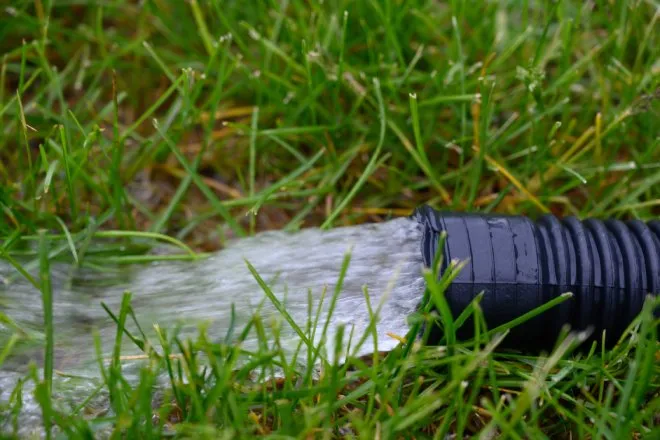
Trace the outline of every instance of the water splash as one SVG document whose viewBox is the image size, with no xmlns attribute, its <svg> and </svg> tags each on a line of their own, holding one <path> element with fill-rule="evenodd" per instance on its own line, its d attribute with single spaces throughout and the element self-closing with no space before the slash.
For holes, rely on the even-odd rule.
<svg viewBox="0 0 660 440">
<path fill-rule="evenodd" d="M 365 286 L 374 309 L 382 302 L 376 329 L 379 350 L 390 350 L 399 343 L 387 333 L 403 335 L 408 331 L 407 318 L 418 306 L 423 294 L 421 234 L 417 221 L 402 218 L 382 223 L 339 228 L 326 231 L 308 229 L 297 233 L 269 232 L 231 243 L 226 249 L 204 260 L 195 262 L 163 262 L 127 267 L 123 273 L 104 279 L 84 271 L 73 273 L 70 268 L 58 264 L 53 267 L 55 338 L 55 365 L 58 370 L 93 377 L 98 377 L 91 328 L 99 330 L 103 349 L 109 354 L 117 328 L 101 306 L 101 301 L 117 313 L 125 290 L 132 293 L 132 305 L 143 329 L 153 332 L 154 324 L 164 328 L 180 325 L 184 334 L 195 335 L 201 323 L 206 323 L 210 338 L 224 338 L 230 328 L 232 304 L 235 311 L 236 327 L 240 330 L 256 312 L 267 322 L 282 318 L 248 269 L 246 261 L 250 262 L 299 326 L 305 328 L 309 315 L 309 296 L 314 311 L 325 294 L 319 326 L 329 325 L 326 345 L 332 342 L 337 326 L 344 325 L 357 336 L 365 335 L 371 320 L 364 295 Z M 20 280 L 0 288 L 0 301 L 4 313 L 22 325 L 37 327 L 42 321 L 40 293 L 28 283 Z M 5 400 L 29 361 L 40 363 L 41 350 L 31 350 L 11 359 L 0 369 L 0 401 Z M 345 256 L 349 251 L 351 258 L 336 305 L 329 320 L 327 311 Z M 287 323 L 283 323 L 281 336 L 285 351 L 295 349 L 300 339 Z M 356 354 L 364 354 L 373 351 L 373 341 L 369 338 Z M 0 276 L 6 278 L 15 273 L 9 266 L 0 264 Z M 124 344 L 123 355 L 139 354 L 138 347 Z M 255 348 L 256 339 L 253 335 L 245 343 L 246 348 Z M 23 407 L 28 416 L 33 417 L 38 408 Z"/>
</svg>

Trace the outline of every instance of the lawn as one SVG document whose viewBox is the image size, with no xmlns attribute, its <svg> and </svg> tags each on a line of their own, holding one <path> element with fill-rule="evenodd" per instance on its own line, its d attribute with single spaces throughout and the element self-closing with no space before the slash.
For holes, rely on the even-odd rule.
<svg viewBox="0 0 660 440">
<path fill-rule="evenodd" d="M 50 301 L 49 265 L 55 260 L 99 270 L 156 259 L 142 244 L 167 239 L 201 254 L 221 249 L 226 240 L 263 231 L 351 225 L 406 215 L 422 203 L 449 210 L 520 214 L 651 219 L 660 215 L 660 7 L 654 0 L 568 1 L 303 0 L 257 1 L 215 0 L 166 1 L 16 0 L 0 8 L 0 255 L 41 288 L 46 312 Z M 582 336 L 569 333 L 550 354 L 534 355 L 497 350 L 498 338 L 431 347 L 406 339 L 389 354 L 324 364 L 319 377 L 283 358 L 276 341 L 264 339 L 262 351 L 247 354 L 237 345 L 210 344 L 202 335 L 190 344 L 174 339 L 152 342 L 161 353 L 184 354 L 172 358 L 151 352 L 138 383 L 127 383 L 122 374 L 119 349 L 94 393 L 109 396 L 110 411 L 65 410 L 50 397 L 53 367 L 48 354 L 33 376 L 48 432 L 89 439 L 99 428 L 127 438 L 179 437 L 366 438 L 660 438 L 660 357 L 657 321 L 650 302 L 616 347 L 589 346 L 574 350 Z M 0 363 L 29 335 L 0 311 Z M 158 374 L 169 370 L 171 381 L 157 400 L 152 386 Z M 16 399 L 0 405 L 0 417 L 12 418 L 21 403 Z M 115 313 L 120 324 L 131 317 L 128 303 Z M 42 337 L 48 347 L 52 332 L 47 313 Z M 36 279 L 23 268 L 32 262 L 42 271 Z M 276 369 L 283 373 L 280 379 L 259 376 Z"/>
</svg>

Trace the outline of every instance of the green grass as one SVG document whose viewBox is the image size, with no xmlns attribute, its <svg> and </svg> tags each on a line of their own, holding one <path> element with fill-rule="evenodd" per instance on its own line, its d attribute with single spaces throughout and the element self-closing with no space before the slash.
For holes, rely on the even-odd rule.
<svg viewBox="0 0 660 440">
<path fill-rule="evenodd" d="M 616 0 L 593 6 L 591 2 L 565 1 L 440 2 L 427 0 L 223 1 L 56 1 L 15 1 L 0 12 L 0 229 L 2 256 L 42 290 L 46 311 L 49 303 L 48 261 L 66 261 L 75 266 L 109 270 L 121 264 L 153 260 L 143 239 L 172 241 L 181 248 L 177 259 L 221 248 L 225 240 L 264 230 L 354 224 L 406 213 L 420 203 L 462 211 L 568 215 L 650 219 L 660 213 L 659 50 L 657 2 Z M 110 422 L 129 438 L 163 435 L 223 437 L 265 435 L 285 437 L 442 438 L 448 433 L 503 438 L 657 438 L 659 411 L 657 324 L 647 308 L 615 349 L 573 352 L 576 335 L 569 335 L 550 355 L 537 357 L 498 352 L 496 334 L 479 343 L 448 340 L 448 351 L 406 343 L 388 355 L 327 365 L 319 379 L 283 358 L 276 336 L 264 337 L 261 352 L 245 353 L 236 345 L 210 343 L 203 333 L 190 345 L 164 328 L 137 385 L 126 384 L 118 360 L 122 332 L 100 390 L 109 396 L 114 415 L 84 418 L 84 411 L 61 412 L 49 401 L 52 369 L 47 360 L 37 393 L 49 422 L 74 437 Z M 169 372 L 171 382 L 159 408 L 152 409 L 153 383 L 158 372 Z M 0 313 L 12 336 L 3 341 L 0 359 L 26 334 Z M 259 374 L 278 368 L 284 377 L 258 385 Z M 442 285 L 430 284 L 431 303 L 442 304 Z M 131 315 L 128 301 L 116 314 L 119 325 Z M 445 325 L 461 320 L 442 314 Z M 254 319 L 264 336 L 267 324 Z M 40 281 L 28 274 L 41 269 Z"/>
</svg>

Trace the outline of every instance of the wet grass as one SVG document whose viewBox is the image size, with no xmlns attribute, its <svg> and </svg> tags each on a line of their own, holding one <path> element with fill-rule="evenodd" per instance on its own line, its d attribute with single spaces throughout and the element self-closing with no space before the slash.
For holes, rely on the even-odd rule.
<svg viewBox="0 0 660 440">
<path fill-rule="evenodd" d="M 56 260 L 99 270 L 162 258 L 190 259 L 222 247 L 225 240 L 265 230 L 353 224 L 406 214 L 419 204 L 465 211 L 568 215 L 650 219 L 660 214 L 658 7 L 651 1 L 615 1 L 602 5 L 573 1 L 489 2 L 478 7 L 466 1 L 358 1 L 168 2 L 156 0 L 140 2 L 16 1 L 0 10 L 0 230 L 2 255 L 43 292 L 45 312 L 49 302 L 48 263 Z M 162 339 L 148 344 L 138 335 L 123 339 L 120 324 L 131 316 L 129 300 L 115 312 L 119 330 L 112 364 L 104 368 L 98 392 L 108 394 L 113 412 L 91 416 L 81 408 L 64 411 L 51 404 L 48 355 L 36 391 L 48 422 L 72 436 L 82 436 L 108 423 L 127 436 L 193 436 L 390 437 L 500 436 L 504 438 L 652 438 L 658 434 L 657 324 L 648 307 L 614 350 L 594 348 L 573 352 L 580 335 L 566 335 L 551 354 L 535 357 L 497 351 L 499 332 L 476 342 L 456 342 L 449 331 L 446 348 L 419 347 L 404 338 L 400 348 L 386 355 L 325 364 L 320 378 L 282 356 L 275 331 L 255 317 L 253 325 L 263 335 L 261 351 L 247 354 L 237 344 L 209 342 L 202 332 L 195 342 L 179 341 L 173 329 L 162 329 Z M 148 360 L 137 384 L 126 383 L 119 360 L 122 344 L 143 343 Z M 1 313 L 0 360 L 29 335 Z M 181 248 L 180 255 L 152 256 L 146 242 L 169 240 Z M 165 371 L 171 379 L 165 395 L 153 407 L 155 377 Z M 442 284 L 429 284 L 430 302 L 442 309 Z M 461 319 L 445 312 L 440 316 L 446 328 Z M 283 378 L 259 381 L 277 369 Z M 11 416 L 16 400 L 2 413 Z M 46 325 L 43 342 L 53 337 Z M 309 328 L 298 328 L 305 342 Z"/>
</svg>

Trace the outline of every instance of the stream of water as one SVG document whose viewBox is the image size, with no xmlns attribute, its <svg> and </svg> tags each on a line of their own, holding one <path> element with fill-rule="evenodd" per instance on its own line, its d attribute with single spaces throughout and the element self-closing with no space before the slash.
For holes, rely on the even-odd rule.
<svg viewBox="0 0 660 440">
<path fill-rule="evenodd" d="M 166 329 L 181 324 L 183 334 L 195 335 L 201 323 L 207 323 L 209 338 L 224 338 L 230 326 L 232 304 L 236 313 L 235 327 L 240 331 L 257 310 L 265 322 L 282 318 L 248 269 L 246 260 L 250 262 L 299 326 L 304 329 L 309 317 L 309 295 L 315 311 L 325 290 L 324 308 L 318 326 L 325 325 L 327 310 L 347 252 L 351 252 L 350 262 L 337 303 L 328 323 L 328 341 L 334 341 L 333 334 L 340 324 L 359 337 L 365 334 L 370 320 L 364 293 L 365 285 L 374 309 L 382 302 L 377 329 L 379 351 L 392 349 L 398 342 L 386 333 L 405 335 L 408 329 L 406 318 L 417 308 L 423 294 L 424 284 L 421 271 L 423 263 L 420 248 L 421 232 L 416 220 L 401 218 L 381 223 L 339 228 L 326 231 L 307 229 L 296 233 L 268 232 L 231 243 L 225 249 L 210 257 L 196 262 L 162 262 L 126 267 L 119 275 L 100 277 L 89 271 L 73 272 L 69 266 L 53 265 L 51 273 L 54 289 L 55 367 L 58 371 L 95 378 L 99 375 L 93 343 L 92 329 L 98 330 L 104 351 L 109 357 L 117 329 L 100 304 L 105 303 L 113 312 L 118 313 L 124 291 L 132 292 L 132 305 L 141 326 L 150 337 L 155 337 L 154 324 Z M 23 326 L 38 328 L 44 322 L 40 292 L 16 274 L 15 269 L 0 260 L 0 280 L 16 279 L 10 283 L 0 283 L 0 303 L 3 313 Z M 0 369 L 0 403 L 7 400 L 19 377 L 23 376 L 30 361 L 42 364 L 43 348 L 34 348 L 9 358 Z M 27 387 L 21 425 L 39 425 L 41 414 Z M 286 322 L 281 327 L 285 350 L 294 350 L 300 339 Z M 140 354 L 138 347 L 124 342 L 122 355 Z M 76 401 L 76 389 L 69 386 L 59 389 L 56 381 L 53 393 L 72 393 Z M 357 354 L 364 354 L 373 350 L 373 342 L 369 337 Z M 248 349 L 257 342 L 253 335 L 243 345 Z M 0 332 L 10 330 L 0 324 Z M 82 389 L 78 394 L 83 398 L 87 395 Z M 3 428 L 0 414 L 0 433 Z"/>
</svg>

